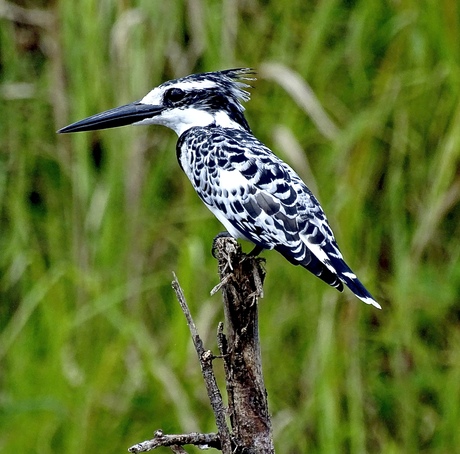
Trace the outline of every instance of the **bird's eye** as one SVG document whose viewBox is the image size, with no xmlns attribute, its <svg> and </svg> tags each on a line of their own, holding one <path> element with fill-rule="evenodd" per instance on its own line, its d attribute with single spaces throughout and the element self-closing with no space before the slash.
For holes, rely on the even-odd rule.
<svg viewBox="0 0 460 454">
<path fill-rule="evenodd" d="M 183 99 L 185 93 L 182 89 L 178 88 L 171 88 L 166 92 L 164 97 L 165 101 L 173 103 L 175 103 Z"/>
</svg>

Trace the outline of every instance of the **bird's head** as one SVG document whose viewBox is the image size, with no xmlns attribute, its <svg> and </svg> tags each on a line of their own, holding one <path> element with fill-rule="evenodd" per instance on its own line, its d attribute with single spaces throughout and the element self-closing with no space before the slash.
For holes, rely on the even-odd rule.
<svg viewBox="0 0 460 454">
<path fill-rule="evenodd" d="M 127 125 L 140 125 L 157 124 L 166 126 L 174 130 L 179 136 L 191 127 L 214 125 L 223 127 L 250 130 L 243 113 L 245 109 L 240 102 L 249 100 L 249 94 L 245 89 L 249 87 L 243 80 L 253 80 L 254 71 L 246 68 L 240 68 L 192 75 L 166 82 L 153 89 L 141 100 L 100 113 L 74 123 L 59 130 L 58 133 L 65 133 L 103 129 Z"/>
</svg>

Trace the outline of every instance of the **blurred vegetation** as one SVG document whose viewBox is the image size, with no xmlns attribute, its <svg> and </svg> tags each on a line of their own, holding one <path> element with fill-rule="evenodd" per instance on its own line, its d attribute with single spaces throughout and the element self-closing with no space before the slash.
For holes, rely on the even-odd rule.
<svg viewBox="0 0 460 454">
<path fill-rule="evenodd" d="M 260 72 L 246 114 L 256 135 L 298 170 L 321 200 L 346 259 L 384 308 L 381 312 L 364 305 L 347 291 L 342 295 L 273 252 L 266 252 L 268 276 L 259 315 L 264 365 L 278 453 L 435 453 L 458 452 L 460 444 L 460 166 L 460 6 L 456 0 L 319 0 L 282 2 L 254 0 L 205 1 L 123 0 L 42 1 L 23 0 L 0 6 L 0 452 L 66 453 L 121 452 L 161 428 L 166 432 L 216 430 L 186 325 L 169 283 L 176 271 L 207 347 L 215 349 L 215 327 L 223 317 L 219 296 L 208 296 L 217 279 L 216 264 L 210 253 L 212 239 L 222 228 L 201 203 L 176 163 L 174 133 L 161 127 L 127 128 L 57 137 L 57 128 L 108 108 L 138 99 L 162 81 L 196 72 L 243 66 L 254 67 Z"/>
</svg>

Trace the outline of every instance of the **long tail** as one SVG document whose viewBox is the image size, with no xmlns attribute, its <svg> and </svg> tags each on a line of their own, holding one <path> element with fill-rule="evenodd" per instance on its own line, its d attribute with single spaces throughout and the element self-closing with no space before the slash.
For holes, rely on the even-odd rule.
<svg viewBox="0 0 460 454">
<path fill-rule="evenodd" d="M 342 292 L 344 283 L 360 300 L 381 310 L 381 307 L 370 293 L 359 280 L 343 259 L 338 248 L 333 254 L 329 254 L 327 258 L 327 265 L 320 260 L 310 251 L 302 250 L 302 254 L 294 255 L 292 249 L 281 245 L 274 248 L 279 252 L 293 264 L 302 266 L 328 284 Z M 299 261 L 299 255 L 303 257 Z"/>
<path fill-rule="evenodd" d="M 377 308 L 381 309 L 380 305 L 369 292 L 360 281 L 354 273 L 342 259 L 340 262 L 340 264 L 334 263 L 337 260 L 334 260 L 333 264 L 337 271 L 338 275 L 341 280 L 355 295 L 358 298 L 365 303 L 372 305 Z"/>
<path fill-rule="evenodd" d="M 295 265 L 300 265 L 334 288 L 341 292 L 343 291 L 343 281 L 336 273 L 332 271 L 305 247 L 301 252 L 301 260 L 298 255 L 293 255 L 292 248 L 281 245 L 273 248 L 280 253 L 290 262 Z"/>
</svg>

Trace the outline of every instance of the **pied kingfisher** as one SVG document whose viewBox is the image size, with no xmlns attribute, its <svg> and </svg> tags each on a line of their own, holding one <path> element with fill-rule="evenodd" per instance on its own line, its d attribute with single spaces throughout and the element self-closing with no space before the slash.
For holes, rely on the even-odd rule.
<svg viewBox="0 0 460 454">
<path fill-rule="evenodd" d="M 244 116 L 244 108 L 240 102 L 249 100 L 248 85 L 243 80 L 253 80 L 254 70 L 242 68 L 191 75 L 163 83 L 151 91 L 141 100 L 97 114 L 60 129 L 59 134 L 116 127 L 130 124 L 137 125 L 157 124 L 167 126 L 178 134 L 176 150 L 179 163 L 201 199 L 234 238 L 246 239 L 255 244 L 254 252 L 258 253 L 265 249 L 275 249 L 293 264 L 302 266 L 330 285 L 342 292 L 344 283 L 363 302 L 381 308 L 344 261 L 326 217 L 318 201 L 293 169 L 280 159 L 253 135 Z"/>
</svg>

